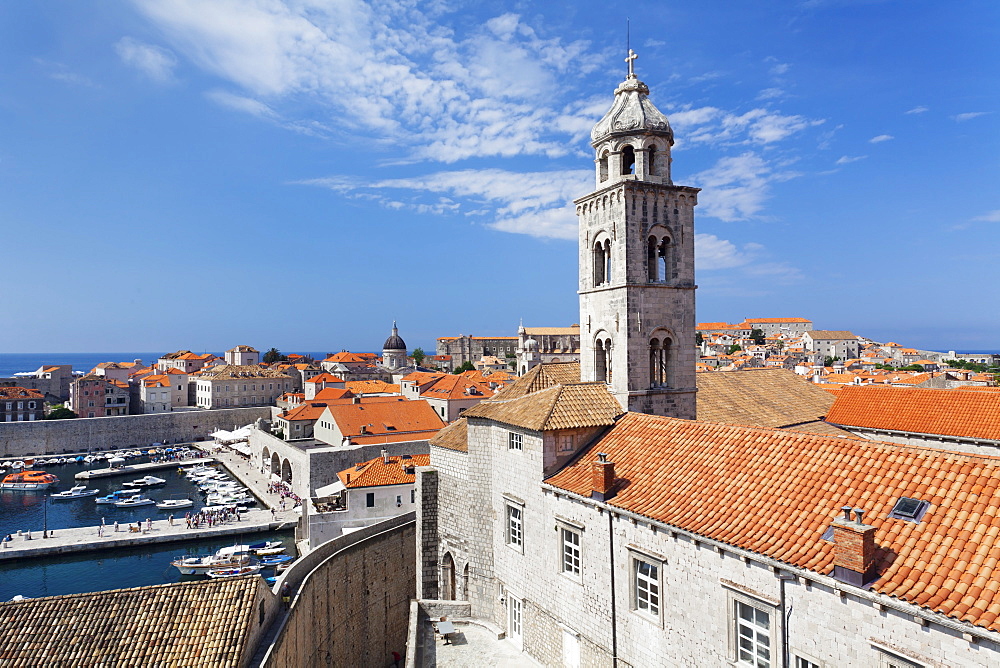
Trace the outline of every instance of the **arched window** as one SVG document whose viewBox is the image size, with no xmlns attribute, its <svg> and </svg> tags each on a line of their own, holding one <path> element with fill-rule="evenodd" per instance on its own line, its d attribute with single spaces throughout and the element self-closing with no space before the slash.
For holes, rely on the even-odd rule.
<svg viewBox="0 0 1000 668">
<path fill-rule="evenodd" d="M 610 357 L 609 353 L 610 345 L 610 339 L 606 342 L 598 338 L 595 343 L 595 357 L 596 381 L 610 382 L 611 378 L 610 367 Z"/>
<path fill-rule="evenodd" d="M 669 238 L 665 237 L 659 245 L 657 263 L 658 267 L 657 271 L 658 275 L 659 282 L 668 282 L 671 278 L 672 269 L 670 259 L 672 246 Z"/>
<path fill-rule="evenodd" d="M 594 286 L 601 286 L 605 281 L 606 273 L 606 257 L 604 244 L 599 241 L 595 245 L 593 251 L 593 256 Z"/>
<path fill-rule="evenodd" d="M 649 282 L 658 282 L 658 240 L 652 236 L 647 239 L 647 277 Z"/>
<path fill-rule="evenodd" d="M 604 257 L 605 261 L 604 280 L 605 283 L 610 284 L 612 279 L 612 257 L 610 240 L 606 240 L 604 247 Z"/>
<path fill-rule="evenodd" d="M 607 180 L 609 176 L 609 156 L 607 151 L 604 151 L 599 159 L 599 167 L 600 181 L 603 182 Z"/>
<path fill-rule="evenodd" d="M 649 350 L 649 372 L 650 384 L 653 388 L 659 385 L 658 376 L 660 349 L 660 344 L 658 339 L 655 338 L 650 341 Z"/>
<path fill-rule="evenodd" d="M 661 342 L 658 338 L 651 339 L 649 347 L 649 360 L 650 382 L 651 386 L 656 387 L 671 387 L 670 367 L 671 365 L 672 341 L 665 336 Z"/>
<path fill-rule="evenodd" d="M 629 145 L 625 145 L 621 151 L 621 172 L 623 175 L 628 174 L 633 174 L 635 170 L 635 153 L 633 147 Z"/>
<path fill-rule="evenodd" d="M 446 600 L 453 600 L 456 598 L 455 583 L 455 566 L 454 561 L 450 553 L 446 553 L 442 562 L 442 573 L 443 587 L 442 598 Z"/>
<path fill-rule="evenodd" d="M 656 145 L 649 145 L 647 153 L 647 171 L 649 175 L 656 175 Z"/>
</svg>

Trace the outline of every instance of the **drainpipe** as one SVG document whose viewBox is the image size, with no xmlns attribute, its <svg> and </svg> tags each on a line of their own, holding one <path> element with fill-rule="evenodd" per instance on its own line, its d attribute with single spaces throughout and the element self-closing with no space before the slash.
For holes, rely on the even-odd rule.
<svg viewBox="0 0 1000 668">
<path fill-rule="evenodd" d="M 782 572 L 778 574 L 779 586 L 780 612 L 782 619 L 781 633 L 782 657 L 782 664 L 783 668 L 789 668 L 790 663 L 789 648 L 789 634 L 788 625 L 792 609 L 790 606 L 786 606 L 786 582 L 792 580 L 797 580 L 796 576 Z"/>
<path fill-rule="evenodd" d="M 610 573 L 611 595 L 611 622 L 612 644 L 612 652 L 613 668 L 617 668 L 617 630 L 616 607 L 616 594 L 615 571 L 613 530 L 613 519 L 612 514 L 609 509 L 608 513 L 609 535 L 609 559 Z"/>
</svg>

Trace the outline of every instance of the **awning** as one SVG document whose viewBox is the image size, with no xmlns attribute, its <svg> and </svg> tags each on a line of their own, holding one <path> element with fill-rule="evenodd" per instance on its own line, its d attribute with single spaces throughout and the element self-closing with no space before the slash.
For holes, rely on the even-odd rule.
<svg viewBox="0 0 1000 668">
<path fill-rule="evenodd" d="M 327 497 L 338 493 L 344 490 L 345 488 L 344 484 L 338 479 L 336 482 L 322 487 L 316 488 L 315 493 L 317 498 Z"/>
<path fill-rule="evenodd" d="M 241 443 L 231 443 L 226 446 L 235 451 L 247 456 L 251 456 L 251 451 L 248 445 Z"/>
</svg>

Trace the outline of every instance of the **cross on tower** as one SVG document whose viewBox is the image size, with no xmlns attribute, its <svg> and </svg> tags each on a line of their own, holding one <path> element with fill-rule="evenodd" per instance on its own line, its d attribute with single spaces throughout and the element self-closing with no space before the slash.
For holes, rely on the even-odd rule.
<svg viewBox="0 0 1000 668">
<path fill-rule="evenodd" d="M 628 56 L 624 59 L 628 66 L 628 78 L 635 78 L 633 61 L 639 57 L 633 50 L 629 49 Z"/>
</svg>

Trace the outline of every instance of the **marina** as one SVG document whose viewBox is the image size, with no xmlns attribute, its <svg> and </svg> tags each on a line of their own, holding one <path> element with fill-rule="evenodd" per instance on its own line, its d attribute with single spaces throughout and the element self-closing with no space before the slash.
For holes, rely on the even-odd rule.
<svg viewBox="0 0 1000 668">
<path fill-rule="evenodd" d="M 75 474 L 75 480 L 88 480 L 120 476 L 159 470 L 177 469 L 181 465 L 185 466 L 198 465 L 209 465 L 216 462 L 214 458 L 201 457 L 180 462 L 176 461 L 164 462 L 153 462 L 127 465 L 117 468 L 106 468 L 81 471 Z"/>
</svg>

